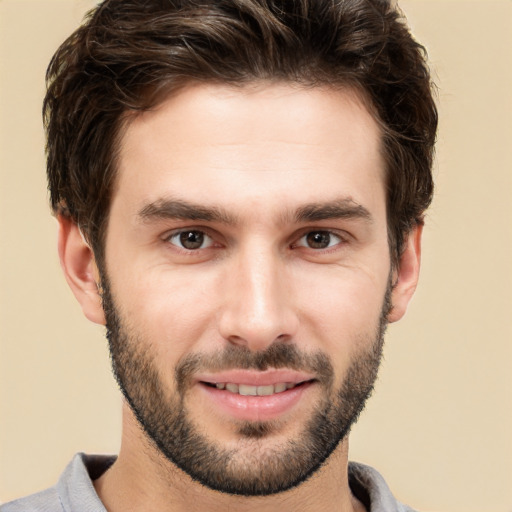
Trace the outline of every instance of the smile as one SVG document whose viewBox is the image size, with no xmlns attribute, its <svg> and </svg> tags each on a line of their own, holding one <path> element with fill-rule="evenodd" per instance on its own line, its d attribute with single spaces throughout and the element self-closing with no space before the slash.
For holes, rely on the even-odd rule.
<svg viewBox="0 0 512 512">
<path fill-rule="evenodd" d="M 290 412 L 309 396 L 312 389 L 315 389 L 318 382 L 311 374 L 284 369 L 258 372 L 243 370 L 234 370 L 213 374 L 198 376 L 197 383 L 201 385 L 197 388 L 208 397 L 208 402 L 214 406 L 215 414 L 221 416 L 223 420 L 230 418 L 246 421 L 264 421 L 276 419 Z"/>
<path fill-rule="evenodd" d="M 267 385 L 252 385 L 232 383 L 226 383 L 222 382 L 213 384 L 206 383 L 207 385 L 214 386 L 218 389 L 245 396 L 268 396 L 286 391 L 299 385 L 302 383 L 297 383 L 285 382 Z"/>
</svg>

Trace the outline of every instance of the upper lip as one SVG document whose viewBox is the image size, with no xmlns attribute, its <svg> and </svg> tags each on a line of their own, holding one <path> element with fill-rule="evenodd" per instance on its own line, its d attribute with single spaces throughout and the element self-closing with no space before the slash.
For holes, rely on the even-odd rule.
<svg viewBox="0 0 512 512">
<path fill-rule="evenodd" d="M 196 377 L 197 382 L 202 382 L 211 384 L 222 383 L 233 383 L 254 386 L 263 386 L 274 385 L 280 383 L 290 383 L 297 384 L 308 381 L 313 380 L 314 376 L 308 373 L 289 369 L 272 369 L 264 371 L 235 369 L 226 371 L 198 374 Z"/>
</svg>

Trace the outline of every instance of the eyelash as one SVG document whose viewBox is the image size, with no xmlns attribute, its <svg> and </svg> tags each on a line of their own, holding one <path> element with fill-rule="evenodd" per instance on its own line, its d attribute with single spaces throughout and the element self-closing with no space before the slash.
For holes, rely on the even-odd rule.
<svg viewBox="0 0 512 512">
<path fill-rule="evenodd" d="M 167 242 L 181 250 L 189 253 L 197 251 L 201 249 L 207 249 L 211 247 L 215 243 L 212 236 L 209 235 L 204 229 L 196 228 L 190 229 L 181 229 L 173 232 L 167 235 L 164 239 Z M 198 247 L 193 249 L 187 248 L 182 245 L 178 245 L 178 243 L 173 243 L 173 239 L 187 235 L 195 234 L 199 234 L 203 238 L 208 238 L 210 242 L 209 242 L 207 247 Z"/>
<path fill-rule="evenodd" d="M 302 234 L 302 236 L 290 247 L 305 247 L 306 249 L 310 249 L 316 252 L 330 252 L 334 250 L 339 246 L 347 242 L 346 237 L 340 236 L 342 235 L 338 233 L 330 230 L 318 229 L 314 230 L 310 230 Z M 321 237 L 329 237 L 328 243 L 327 247 L 316 247 L 318 248 L 310 247 L 309 245 L 299 243 L 304 239 L 312 235 L 321 235 Z M 337 239 L 337 243 L 331 243 L 333 238 Z M 325 240 L 322 240 L 318 243 L 325 242 Z M 311 244 L 312 240 L 309 241 Z"/>
</svg>

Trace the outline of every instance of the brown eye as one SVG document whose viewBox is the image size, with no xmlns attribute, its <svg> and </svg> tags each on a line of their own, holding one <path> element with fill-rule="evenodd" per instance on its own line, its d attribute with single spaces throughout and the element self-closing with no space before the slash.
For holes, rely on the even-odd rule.
<svg viewBox="0 0 512 512">
<path fill-rule="evenodd" d="M 194 250 L 203 249 L 209 247 L 212 243 L 212 239 L 202 231 L 196 230 L 186 230 L 175 233 L 169 237 L 168 241 L 172 244 L 184 249 L 189 250 Z"/>
<path fill-rule="evenodd" d="M 306 240 L 309 247 L 316 249 L 320 249 L 327 248 L 330 244 L 331 238 L 329 232 L 311 232 L 306 235 Z"/>
<path fill-rule="evenodd" d="M 311 231 L 302 236 L 297 245 L 300 246 L 307 247 L 311 249 L 316 249 L 320 250 L 329 248 L 342 243 L 342 239 L 337 235 L 329 231 Z"/>
</svg>

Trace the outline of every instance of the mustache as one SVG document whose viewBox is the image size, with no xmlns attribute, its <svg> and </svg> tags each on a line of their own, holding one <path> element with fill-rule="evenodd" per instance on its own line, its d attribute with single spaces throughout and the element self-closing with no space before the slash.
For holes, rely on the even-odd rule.
<svg viewBox="0 0 512 512">
<path fill-rule="evenodd" d="M 202 372 L 214 372 L 237 369 L 250 369 L 264 371 L 270 368 L 278 369 L 283 368 L 312 373 L 318 381 L 326 386 L 331 386 L 334 378 L 334 369 L 329 357 L 325 353 L 318 351 L 310 353 L 302 352 L 294 345 L 276 341 L 264 351 L 252 351 L 246 347 L 230 345 L 219 351 L 211 353 L 200 353 L 190 354 L 181 359 L 175 369 L 175 378 L 180 394 L 184 393 L 191 383 L 195 374 Z"/>
</svg>

